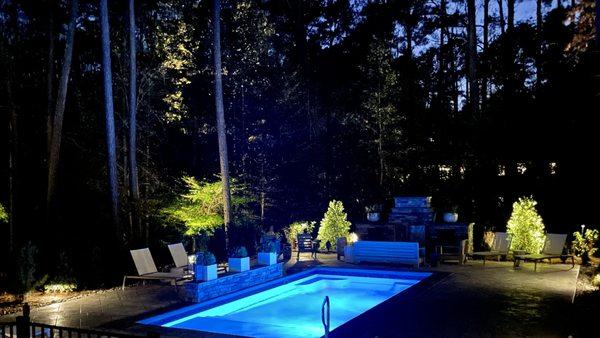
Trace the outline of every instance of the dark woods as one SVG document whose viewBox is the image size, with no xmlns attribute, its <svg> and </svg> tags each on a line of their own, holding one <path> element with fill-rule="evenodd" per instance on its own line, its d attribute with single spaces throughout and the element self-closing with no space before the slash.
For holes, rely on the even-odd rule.
<svg viewBox="0 0 600 338">
<path fill-rule="evenodd" d="M 248 188 L 253 200 L 250 221 L 266 231 L 271 225 L 277 230 L 295 220 L 320 219 L 330 199 L 342 199 L 355 222 L 363 219 L 365 205 L 389 202 L 394 195 L 432 195 L 439 212 L 457 206 L 462 218 L 484 227 L 504 228 L 512 202 L 521 195 L 535 195 L 549 230 L 575 231 L 581 223 L 598 224 L 594 195 L 599 183 L 595 162 L 599 61 L 594 45 L 595 6 L 593 1 L 436 0 L 360 1 L 223 1 L 221 5 L 221 45 L 223 97 L 231 177 Z M 220 167 L 215 114 L 213 46 L 213 10 L 211 1 L 112 1 L 66 0 L 28 1 L 0 0 L 1 123 L 0 144 L 0 202 L 11 217 L 0 225 L 0 272 L 31 265 L 38 277 L 64 265 L 84 287 L 107 283 L 130 265 L 124 250 L 149 245 L 157 251 L 181 236 L 158 211 L 181 193 L 183 174 L 216 182 Z M 0 278 L 1 283 L 18 278 Z"/>
</svg>

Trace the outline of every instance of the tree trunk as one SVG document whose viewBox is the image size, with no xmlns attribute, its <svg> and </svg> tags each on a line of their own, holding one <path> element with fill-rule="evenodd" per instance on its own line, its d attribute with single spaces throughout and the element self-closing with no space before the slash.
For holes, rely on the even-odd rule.
<svg viewBox="0 0 600 338">
<path fill-rule="evenodd" d="M 516 88 L 515 77 L 513 72 L 515 68 L 514 65 L 516 61 L 515 58 L 515 44 L 512 38 L 507 39 L 506 44 L 504 51 L 505 55 L 504 56 L 505 68 L 507 73 L 505 79 L 505 86 L 504 90 L 505 98 L 505 102 L 512 102 L 512 96 L 515 89 Z M 512 33 L 514 30 L 514 23 L 515 0 L 507 0 L 508 33 Z"/>
<path fill-rule="evenodd" d="M 225 234 L 225 249 L 228 250 L 228 232 L 231 220 L 230 187 L 228 156 L 224 110 L 222 85 L 221 64 L 220 26 L 220 0 L 214 0 L 214 15 L 213 19 L 214 29 L 214 55 L 215 99 L 216 114 L 218 138 L 221 177 L 222 181 L 223 193 L 224 228 Z"/>
<path fill-rule="evenodd" d="M 503 0 L 498 0 L 499 18 L 499 20 L 501 32 L 503 35 L 505 32 L 505 27 L 506 23 L 505 22 L 503 4 Z"/>
<path fill-rule="evenodd" d="M 479 94 L 477 76 L 477 43 L 476 20 L 476 13 L 475 0 L 467 0 L 468 20 L 468 56 L 469 64 L 468 75 L 469 81 L 469 101 L 470 101 L 472 117 L 476 119 L 479 109 Z"/>
<path fill-rule="evenodd" d="M 144 243 L 147 247 L 149 245 L 150 231 L 150 220 L 149 213 L 145 211 L 144 216 L 144 230 L 143 228 L 144 236 L 143 234 Z M 145 145 L 145 165 L 148 171 L 150 167 L 150 142 L 149 137 L 147 135 Z M 144 186 L 144 195 L 146 200 L 148 200 L 148 196 L 150 196 L 153 192 L 150 187 L 150 176 L 146 173 L 145 177 L 146 177 Z"/>
<path fill-rule="evenodd" d="M 137 87 L 136 42 L 136 36 L 135 11 L 134 0 L 129 0 L 129 106 L 129 178 L 129 182 L 132 206 L 132 224 L 137 227 L 141 235 L 139 211 L 139 190 L 137 160 L 137 121 L 136 117 L 137 111 Z"/>
<path fill-rule="evenodd" d="M 0 54 L 2 65 L 3 77 L 6 93 L 6 101 L 5 105 L 8 111 L 9 118 L 8 121 L 9 140 L 8 179 L 8 244 L 7 242 L 9 257 L 13 257 L 15 246 L 15 229 L 17 190 L 17 177 L 18 132 L 18 120 L 17 111 L 13 99 L 11 78 L 9 65 L 13 59 L 7 54 L 9 53 L 4 44 L 4 37 L 0 37 Z"/>
<path fill-rule="evenodd" d="M 490 0 L 484 0 L 483 9 L 484 10 L 483 15 L 484 15 L 483 22 L 483 53 L 485 56 L 489 46 L 489 6 Z M 484 74 L 482 74 L 482 89 L 481 100 L 482 108 L 484 111 L 487 104 L 488 88 L 488 77 L 489 71 L 487 67 L 489 62 L 484 62 L 488 60 L 484 60 L 482 63 L 486 65 L 486 68 Z"/>
<path fill-rule="evenodd" d="M 106 131 L 107 155 L 108 181 L 110 193 L 112 218 L 118 245 L 122 244 L 122 237 L 119 220 L 117 174 L 116 143 L 113 100 L 112 83 L 111 55 L 109 29 L 109 24 L 107 0 L 100 0 L 100 15 L 101 27 L 102 49 L 102 64 L 104 91 L 104 100 Z"/>
<path fill-rule="evenodd" d="M 406 25 L 405 30 L 406 28 L 406 56 L 410 59 L 412 59 L 413 53 L 413 26 L 411 25 Z"/>
<path fill-rule="evenodd" d="M 46 127 L 47 145 L 47 157 L 50 153 L 50 146 L 52 137 L 53 109 L 53 98 L 54 64 L 54 44 L 55 40 L 54 31 L 54 11 L 53 0 L 48 0 L 48 48 L 47 71 L 47 123 Z"/>
<path fill-rule="evenodd" d="M 72 0 L 71 5 L 71 12 L 69 25 L 67 33 L 65 49 L 62 66 L 55 110 L 52 122 L 50 150 L 48 168 L 47 205 L 47 213 L 51 211 L 51 206 L 54 196 L 59 159 L 62 135 L 63 120 L 70 72 L 74 43 L 74 38 L 78 13 L 78 0 Z"/>
<path fill-rule="evenodd" d="M 377 111 L 378 109 L 377 120 L 378 127 L 377 131 L 378 135 L 377 144 L 377 150 L 379 158 L 379 186 L 383 189 L 384 180 L 385 176 L 385 161 L 383 147 L 383 136 L 384 132 L 381 109 L 381 98 L 382 92 L 381 85 L 379 82 L 378 88 L 377 101 L 378 99 Z"/>
<path fill-rule="evenodd" d="M 536 0 L 536 34 L 537 40 L 535 60 L 536 70 L 536 88 L 539 90 L 541 83 L 541 68 L 542 42 L 542 27 L 543 23 L 542 4 L 542 0 Z"/>
<path fill-rule="evenodd" d="M 507 0 L 507 9 L 508 29 L 509 31 L 513 31 L 515 22 L 514 20 L 515 8 L 515 0 Z"/>
<path fill-rule="evenodd" d="M 443 94 L 445 89 L 444 85 L 445 81 L 444 77 L 445 65 L 444 48 L 446 31 L 446 19 L 447 13 L 446 4 L 446 0 L 440 0 L 440 11 L 439 15 L 440 25 L 440 33 L 438 63 L 438 95 L 439 103 L 443 106 L 446 101 Z"/>
</svg>

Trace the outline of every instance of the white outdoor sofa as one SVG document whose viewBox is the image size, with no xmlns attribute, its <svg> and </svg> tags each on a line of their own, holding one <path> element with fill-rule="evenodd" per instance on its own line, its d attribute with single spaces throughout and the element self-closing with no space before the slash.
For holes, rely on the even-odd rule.
<svg viewBox="0 0 600 338">
<path fill-rule="evenodd" d="M 359 241 L 351 245 L 345 247 L 345 261 L 353 263 L 367 262 L 382 263 L 395 263 L 411 265 L 418 269 L 420 263 L 419 252 L 419 246 L 418 242 L 392 242 L 370 241 Z"/>
</svg>

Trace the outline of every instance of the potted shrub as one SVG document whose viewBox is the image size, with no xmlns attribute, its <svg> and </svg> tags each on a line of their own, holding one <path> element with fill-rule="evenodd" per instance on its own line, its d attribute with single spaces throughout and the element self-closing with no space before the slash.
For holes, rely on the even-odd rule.
<svg viewBox="0 0 600 338">
<path fill-rule="evenodd" d="M 374 205 L 369 206 L 365 207 L 367 220 L 371 222 L 376 222 L 380 220 L 381 216 L 381 212 L 382 208 L 380 204 L 376 204 Z"/>
<path fill-rule="evenodd" d="M 229 256 L 228 261 L 229 271 L 236 272 L 241 272 L 249 270 L 250 265 L 248 256 L 246 248 L 244 246 L 240 246 L 233 249 Z"/>
<path fill-rule="evenodd" d="M 599 232 L 595 229 L 586 229 L 584 233 L 578 232 L 573 232 L 574 239 L 572 243 L 572 247 L 574 252 L 577 256 L 581 257 L 583 265 L 587 265 L 590 260 L 590 256 L 594 254 L 597 249 L 595 245 L 599 237 Z"/>
<path fill-rule="evenodd" d="M 195 281 L 207 281 L 212 280 L 217 278 L 217 266 L 215 256 L 211 252 L 205 251 L 207 252 L 200 252 L 196 253 L 194 268 Z"/>
<path fill-rule="evenodd" d="M 277 250 L 276 243 L 272 241 L 264 241 L 261 244 L 260 250 L 258 253 L 258 265 L 272 265 L 277 263 Z"/>
<path fill-rule="evenodd" d="M 452 206 L 454 207 L 451 207 L 449 212 L 445 212 L 443 215 L 443 218 L 444 222 L 449 223 L 456 223 L 458 220 L 458 209 L 456 206 Z"/>
</svg>

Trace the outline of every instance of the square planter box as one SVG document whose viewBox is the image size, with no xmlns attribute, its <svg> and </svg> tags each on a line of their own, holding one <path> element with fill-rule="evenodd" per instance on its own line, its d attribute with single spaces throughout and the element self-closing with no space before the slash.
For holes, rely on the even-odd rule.
<svg viewBox="0 0 600 338">
<path fill-rule="evenodd" d="M 196 281 L 208 281 L 213 280 L 217 278 L 217 264 L 213 264 L 213 265 L 206 266 L 200 265 L 195 265 L 195 277 Z"/>
<path fill-rule="evenodd" d="M 277 263 L 277 255 L 276 253 L 268 252 L 259 252 L 258 255 L 258 264 L 261 265 L 272 265 Z"/>
<path fill-rule="evenodd" d="M 241 258 L 229 258 L 228 261 L 229 271 L 234 272 L 241 272 L 249 270 L 250 264 L 250 262 L 249 257 L 245 257 Z"/>
</svg>

